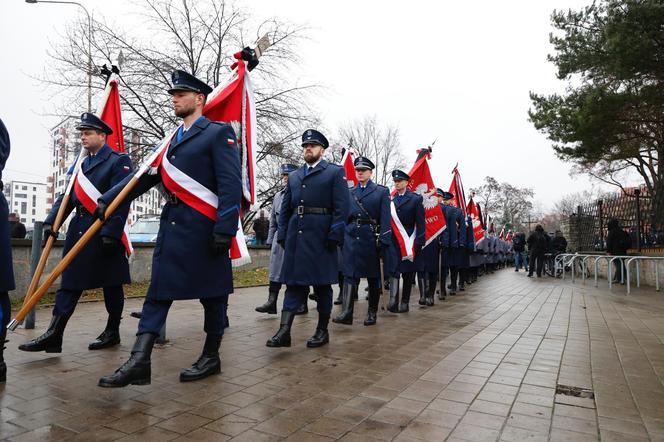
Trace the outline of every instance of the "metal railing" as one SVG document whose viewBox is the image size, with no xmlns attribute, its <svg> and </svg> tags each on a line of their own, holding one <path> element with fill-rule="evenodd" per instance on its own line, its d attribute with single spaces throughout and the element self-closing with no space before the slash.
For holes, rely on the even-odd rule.
<svg viewBox="0 0 664 442">
<path fill-rule="evenodd" d="M 640 262 L 648 260 L 651 261 L 654 268 L 655 275 L 655 279 L 656 291 L 660 291 L 659 272 L 659 262 L 664 261 L 664 257 L 636 256 L 630 258 L 626 260 L 625 264 L 625 268 L 627 289 L 627 294 L 631 294 L 631 281 L 630 266 L 632 262 L 635 262 L 636 270 L 636 277 L 637 287 L 640 287 Z"/>
</svg>

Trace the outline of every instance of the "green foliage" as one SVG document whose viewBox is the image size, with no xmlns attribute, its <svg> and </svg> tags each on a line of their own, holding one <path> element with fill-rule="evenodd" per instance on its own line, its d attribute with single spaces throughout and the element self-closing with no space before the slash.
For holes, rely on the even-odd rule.
<svg viewBox="0 0 664 442">
<path fill-rule="evenodd" d="M 542 95 L 531 92 L 532 107 L 529 112 L 530 121 L 553 142 L 553 148 L 560 159 L 574 163 L 578 169 L 608 183 L 621 186 L 620 172 L 631 170 L 639 173 L 650 191 L 656 195 L 663 184 L 663 172 L 659 167 L 659 159 L 664 153 L 664 6 L 662 1 L 631 0 L 627 1 L 605 0 L 596 2 L 580 11 L 553 11 L 552 23 L 557 32 L 549 36 L 556 52 L 548 58 L 558 69 L 558 78 L 567 82 L 565 94 Z"/>
</svg>

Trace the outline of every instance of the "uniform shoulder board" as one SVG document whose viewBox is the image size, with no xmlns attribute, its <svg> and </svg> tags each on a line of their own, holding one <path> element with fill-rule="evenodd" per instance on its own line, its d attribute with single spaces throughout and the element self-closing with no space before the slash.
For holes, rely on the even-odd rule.
<svg viewBox="0 0 664 442">
<path fill-rule="evenodd" d="M 389 188 L 388 187 L 381 184 L 377 184 L 377 185 L 379 188 L 383 188 L 389 190 Z"/>
<path fill-rule="evenodd" d="M 226 125 L 230 125 L 230 123 L 222 121 L 214 121 L 210 120 L 210 123 L 215 124 L 222 126 Z"/>
</svg>

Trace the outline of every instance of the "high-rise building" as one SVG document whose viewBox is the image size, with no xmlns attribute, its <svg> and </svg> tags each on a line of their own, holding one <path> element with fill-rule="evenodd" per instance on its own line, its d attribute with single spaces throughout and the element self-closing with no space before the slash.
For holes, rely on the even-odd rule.
<svg viewBox="0 0 664 442">
<path fill-rule="evenodd" d="M 62 121 L 51 130 L 52 145 L 51 168 L 51 173 L 47 180 L 48 185 L 46 189 L 47 197 L 47 212 L 51 209 L 54 202 L 65 189 L 67 182 L 67 173 L 70 167 L 74 163 L 81 148 L 78 132 L 75 127 L 79 121 L 77 117 L 69 116 Z M 164 203 L 158 190 L 154 188 L 132 201 L 130 209 L 128 220 L 131 225 L 141 216 L 156 216 L 160 214 Z M 125 144 L 136 168 L 143 159 L 138 151 L 133 152 L 131 147 L 140 145 L 140 138 L 135 134 L 125 133 Z"/>
<path fill-rule="evenodd" d="M 13 180 L 7 183 L 6 182 L 3 191 L 8 202 L 9 208 L 9 213 L 16 213 L 19 217 L 21 222 L 29 229 L 33 227 L 35 221 L 41 221 L 48 213 L 46 201 L 46 184 Z"/>
</svg>

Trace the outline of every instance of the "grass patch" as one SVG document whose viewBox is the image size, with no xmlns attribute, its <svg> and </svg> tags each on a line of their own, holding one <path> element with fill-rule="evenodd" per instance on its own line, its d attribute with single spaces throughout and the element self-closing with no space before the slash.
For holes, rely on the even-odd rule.
<svg viewBox="0 0 664 442">
<path fill-rule="evenodd" d="M 240 288 L 268 285 L 268 268 L 255 268 L 257 269 L 233 271 L 234 288 Z M 144 297 L 147 292 L 149 286 L 149 282 L 135 282 L 128 285 L 124 285 L 124 293 L 126 298 Z M 100 287 L 99 289 L 88 290 L 83 292 L 81 299 L 85 301 L 94 301 L 103 300 L 103 291 Z M 55 301 L 55 292 L 49 292 L 43 296 L 38 305 L 52 305 Z M 12 309 L 19 309 L 22 305 L 23 299 L 12 299 Z"/>
</svg>

